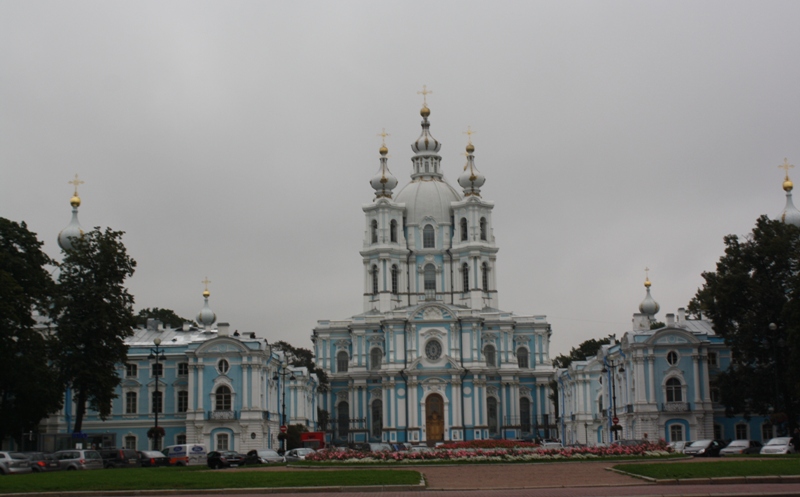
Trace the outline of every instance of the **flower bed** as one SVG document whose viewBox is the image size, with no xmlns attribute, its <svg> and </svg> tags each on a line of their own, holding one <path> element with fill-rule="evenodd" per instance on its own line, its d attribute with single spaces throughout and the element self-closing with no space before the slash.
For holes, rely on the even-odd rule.
<svg viewBox="0 0 800 497">
<path fill-rule="evenodd" d="M 588 459 L 604 457 L 656 457 L 669 455 L 671 451 L 664 443 L 645 443 L 633 446 L 589 447 L 572 447 L 557 449 L 544 449 L 534 445 L 503 447 L 508 441 L 489 441 L 486 448 L 477 448 L 469 446 L 470 442 L 466 446 L 451 448 L 439 448 L 435 450 L 420 452 L 413 451 L 383 452 L 362 452 L 353 450 L 339 451 L 321 451 L 307 456 L 305 461 L 361 463 L 407 463 L 428 461 L 433 462 L 447 461 L 458 462 L 516 462 L 564 459 Z"/>
</svg>

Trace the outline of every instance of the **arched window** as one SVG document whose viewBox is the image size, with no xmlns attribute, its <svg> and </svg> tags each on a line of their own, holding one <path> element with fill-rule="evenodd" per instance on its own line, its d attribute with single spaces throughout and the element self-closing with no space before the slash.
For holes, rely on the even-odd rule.
<svg viewBox="0 0 800 497">
<path fill-rule="evenodd" d="M 342 373 L 348 371 L 349 355 L 346 351 L 339 351 L 337 354 L 337 372 Z"/>
<path fill-rule="evenodd" d="M 376 243 L 378 242 L 378 224 L 377 220 L 372 220 L 371 225 L 371 243 L 375 244 Z"/>
<path fill-rule="evenodd" d="M 463 292 L 468 292 L 469 290 L 469 266 L 466 262 L 462 266 L 462 276 Z"/>
<path fill-rule="evenodd" d="M 224 385 L 217 387 L 215 395 L 215 411 L 232 411 L 232 396 L 230 388 Z"/>
<path fill-rule="evenodd" d="M 666 398 L 667 402 L 682 402 L 682 386 L 680 381 L 676 378 L 670 378 L 666 383 Z"/>
<path fill-rule="evenodd" d="M 467 241 L 468 239 L 467 222 L 466 218 L 461 218 L 460 223 L 461 238 L 460 236 L 461 241 Z"/>
<path fill-rule="evenodd" d="M 531 428 L 531 405 L 530 400 L 526 397 L 522 397 L 519 402 L 520 414 L 520 421 L 521 431 L 524 433 L 529 433 Z"/>
<path fill-rule="evenodd" d="M 379 370 L 382 365 L 382 357 L 383 353 L 381 349 L 375 346 L 370 352 L 370 370 Z"/>
<path fill-rule="evenodd" d="M 399 271 L 397 266 L 393 265 L 391 269 L 391 284 L 392 294 L 397 295 L 398 293 L 398 287 Z"/>
<path fill-rule="evenodd" d="M 489 280 L 488 276 L 489 270 L 487 262 L 483 262 L 481 266 L 482 289 L 485 293 L 489 291 Z"/>
<path fill-rule="evenodd" d="M 371 406 L 371 433 L 372 437 L 380 439 L 382 435 L 382 400 L 374 400 Z"/>
<path fill-rule="evenodd" d="M 395 220 L 391 220 L 390 225 L 390 241 L 394 243 L 398 242 L 397 241 L 397 221 Z"/>
<path fill-rule="evenodd" d="M 125 414 L 137 414 L 137 392 L 127 392 L 125 396 Z"/>
<path fill-rule="evenodd" d="M 494 435 L 498 433 L 498 404 L 497 399 L 493 397 L 489 397 L 487 400 L 487 410 L 488 426 L 490 435 Z"/>
<path fill-rule="evenodd" d="M 131 449 L 135 450 L 137 448 L 136 445 L 136 437 L 134 436 L 130 436 L 130 435 L 124 437 L 124 448 L 127 449 Z"/>
<path fill-rule="evenodd" d="M 423 248 L 435 248 L 435 234 L 434 229 L 432 225 L 428 224 L 423 229 Z"/>
<path fill-rule="evenodd" d="M 155 392 L 155 390 L 152 394 L 152 411 L 150 412 L 157 413 L 163 413 L 163 392 L 161 391 Z"/>
<path fill-rule="evenodd" d="M 182 390 L 178 392 L 177 403 L 177 413 L 184 413 L 188 411 L 188 391 Z"/>
<path fill-rule="evenodd" d="M 338 404 L 337 409 L 337 426 L 339 434 L 339 437 L 346 437 L 349 432 L 349 404 L 344 401 Z"/>
<path fill-rule="evenodd" d="M 372 276 L 372 294 L 377 296 L 378 292 L 378 269 L 377 265 L 373 265 L 371 270 Z"/>
<path fill-rule="evenodd" d="M 216 437 L 216 451 L 225 451 L 229 450 L 229 434 L 225 433 L 219 433 Z"/>
<path fill-rule="evenodd" d="M 487 345 L 484 349 L 484 353 L 486 362 L 486 366 L 491 367 L 497 367 L 496 360 L 495 347 L 492 345 Z"/>
<path fill-rule="evenodd" d="M 427 264 L 424 269 L 424 287 L 426 298 L 435 298 L 436 286 L 436 272 L 434 264 Z"/>
<path fill-rule="evenodd" d="M 481 217 L 480 222 L 480 239 L 484 241 L 486 241 L 487 240 L 487 236 L 486 219 Z"/>
<path fill-rule="evenodd" d="M 683 430 L 683 426 L 680 424 L 673 424 L 669 426 L 670 434 L 670 442 L 680 441 L 684 441 Z"/>
<path fill-rule="evenodd" d="M 529 358 L 528 349 L 524 347 L 519 347 L 517 350 L 518 368 L 529 368 Z"/>
</svg>

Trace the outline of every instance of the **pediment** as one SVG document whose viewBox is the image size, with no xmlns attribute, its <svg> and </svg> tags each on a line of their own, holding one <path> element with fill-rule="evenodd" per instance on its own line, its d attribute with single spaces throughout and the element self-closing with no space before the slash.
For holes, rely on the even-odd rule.
<svg viewBox="0 0 800 497">
<path fill-rule="evenodd" d="M 698 344 L 702 342 L 699 339 L 691 333 L 684 330 L 673 328 L 667 328 L 654 333 L 654 335 L 645 342 L 651 345 L 670 345 L 693 344 Z"/>
<path fill-rule="evenodd" d="M 197 350 L 197 355 L 223 355 L 246 354 L 250 352 L 242 343 L 237 340 L 225 337 L 219 337 L 208 341 L 201 345 Z"/>
<path fill-rule="evenodd" d="M 420 308 L 412 315 L 411 319 L 415 321 L 438 321 L 447 320 L 449 321 L 454 319 L 452 312 L 447 307 L 433 303 L 425 305 Z"/>
</svg>

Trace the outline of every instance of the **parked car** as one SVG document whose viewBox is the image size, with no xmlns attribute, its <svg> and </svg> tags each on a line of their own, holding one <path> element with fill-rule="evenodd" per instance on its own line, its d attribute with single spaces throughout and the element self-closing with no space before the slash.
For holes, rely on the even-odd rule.
<svg viewBox="0 0 800 497">
<path fill-rule="evenodd" d="M 99 450 L 100 454 L 103 459 L 104 466 L 106 469 L 117 468 L 139 467 L 139 458 L 137 453 L 135 450 L 129 449 L 109 448 L 111 449 L 103 449 Z"/>
<path fill-rule="evenodd" d="M 285 459 L 287 462 L 304 460 L 306 456 L 315 452 L 313 449 L 307 448 L 298 448 L 290 450 L 285 453 Z"/>
<path fill-rule="evenodd" d="M 81 470 L 104 469 L 104 464 L 102 457 L 98 451 L 94 450 L 72 449 L 59 451 L 54 453 L 59 462 L 60 468 L 66 470 Z"/>
<path fill-rule="evenodd" d="M 693 442 L 684 449 L 684 454 L 688 455 L 704 457 L 715 457 L 720 455 L 720 451 L 725 445 L 724 441 L 707 439 L 705 440 L 700 440 Z"/>
<path fill-rule="evenodd" d="M 24 452 L 23 454 L 30 460 L 30 464 L 33 472 L 38 472 L 55 471 L 61 469 L 58 460 L 52 454 L 41 452 Z"/>
<path fill-rule="evenodd" d="M 685 449 L 689 442 L 683 441 L 675 441 L 668 444 L 671 449 L 676 453 L 683 453 Z"/>
<path fill-rule="evenodd" d="M 796 452 L 791 442 L 791 437 L 777 437 L 769 440 L 761 449 L 760 454 L 792 454 Z"/>
<path fill-rule="evenodd" d="M 725 455 L 744 454 L 759 454 L 762 447 L 762 443 L 754 440 L 739 439 L 741 440 L 732 440 L 727 446 L 720 451 L 720 455 L 725 456 Z"/>
<path fill-rule="evenodd" d="M 252 450 L 248 452 L 245 458 L 245 464 L 257 464 L 280 463 L 285 462 L 285 458 L 277 453 L 275 450 L 269 449 L 260 449 L 256 450 Z"/>
<path fill-rule="evenodd" d="M 31 473 L 32 471 L 30 460 L 23 454 L 18 452 L 14 452 L 0 451 L 0 474 L 4 475 L 13 474 Z"/>
<path fill-rule="evenodd" d="M 162 451 L 169 459 L 170 465 L 178 466 L 207 465 L 207 450 L 205 445 L 201 444 L 181 444 L 168 446 Z"/>
<path fill-rule="evenodd" d="M 207 460 L 207 465 L 213 469 L 220 469 L 226 467 L 237 467 L 245 464 L 245 457 L 240 453 L 233 451 L 213 451 L 208 453 Z"/>
<path fill-rule="evenodd" d="M 410 451 L 415 452 L 431 452 L 434 450 L 433 449 L 425 445 L 417 445 L 411 447 Z"/>
<path fill-rule="evenodd" d="M 170 466 L 169 458 L 159 451 L 139 451 L 137 454 L 139 463 L 141 467 L 153 467 Z"/>
<path fill-rule="evenodd" d="M 555 449 L 559 450 L 563 448 L 563 444 L 560 442 L 546 441 L 541 443 L 540 448 L 545 449 Z"/>
<path fill-rule="evenodd" d="M 623 440 L 618 440 L 613 442 L 612 445 L 632 447 L 630 446 L 637 446 L 648 443 L 650 441 L 643 439 L 625 439 Z"/>
</svg>

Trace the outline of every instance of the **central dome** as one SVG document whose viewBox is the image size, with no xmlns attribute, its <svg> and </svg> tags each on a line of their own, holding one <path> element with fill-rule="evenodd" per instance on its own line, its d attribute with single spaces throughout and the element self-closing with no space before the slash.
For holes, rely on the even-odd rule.
<svg viewBox="0 0 800 497">
<path fill-rule="evenodd" d="M 407 184 L 396 196 L 396 202 L 405 204 L 407 223 L 412 224 L 420 224 L 425 217 L 431 217 L 439 224 L 449 222 L 450 218 L 451 203 L 461 200 L 462 196 L 452 187 L 444 181 L 436 179 L 422 179 L 418 178 Z"/>
</svg>

